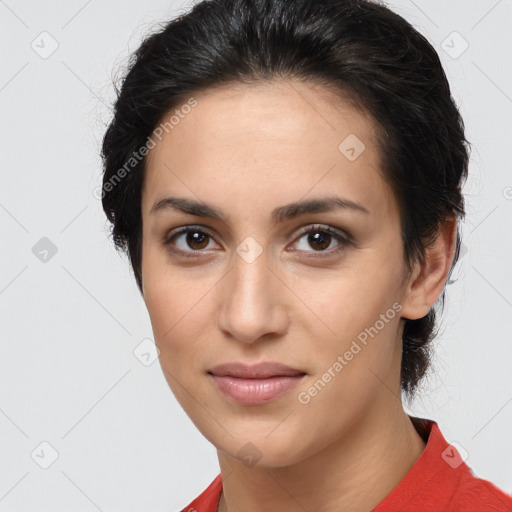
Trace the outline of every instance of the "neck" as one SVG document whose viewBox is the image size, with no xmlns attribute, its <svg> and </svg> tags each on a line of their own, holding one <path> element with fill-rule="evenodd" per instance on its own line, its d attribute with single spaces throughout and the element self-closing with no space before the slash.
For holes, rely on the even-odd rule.
<svg viewBox="0 0 512 512">
<path fill-rule="evenodd" d="M 425 443 L 404 411 L 400 401 L 393 397 L 392 401 L 372 411 L 353 425 L 345 435 L 314 455 L 291 466 L 274 468 L 257 466 L 247 468 L 223 452 L 218 452 L 220 468 L 223 479 L 223 490 L 219 505 L 219 512 L 265 512 L 281 510 L 314 510 L 318 512 L 337 510 L 345 512 L 369 512 L 383 500 L 403 478 L 423 452 Z"/>
</svg>

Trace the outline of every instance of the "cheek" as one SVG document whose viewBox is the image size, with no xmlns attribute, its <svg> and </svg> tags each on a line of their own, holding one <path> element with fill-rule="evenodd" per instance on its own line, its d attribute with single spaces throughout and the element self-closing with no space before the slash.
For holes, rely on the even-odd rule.
<svg viewBox="0 0 512 512">
<path fill-rule="evenodd" d="M 354 320 L 347 316 L 345 326 L 341 319 L 336 326 L 337 336 L 333 336 L 330 343 L 325 344 L 325 340 L 315 341 L 317 347 L 312 347 L 315 359 L 314 372 L 297 392 L 297 399 L 304 421 L 308 423 L 308 435 L 313 444 L 317 438 L 323 440 L 337 437 L 340 433 L 339 428 L 348 428 L 362 416 L 376 396 L 383 392 L 389 394 L 388 382 L 390 377 L 396 369 L 397 358 L 400 352 L 396 342 L 396 336 L 400 320 L 399 314 L 393 308 L 383 309 L 387 323 L 378 317 L 370 322 L 362 318 Z"/>
<path fill-rule="evenodd" d="M 350 340 L 379 320 L 381 314 L 385 314 L 400 297 L 399 283 L 401 272 L 400 259 L 391 254 L 387 261 L 380 261 L 375 251 L 358 256 L 358 262 L 354 257 L 354 264 L 334 271 L 311 274 L 305 273 L 293 283 L 293 290 L 304 305 L 298 309 L 304 312 L 299 322 L 307 322 L 307 329 L 316 334 L 323 345 L 329 340 L 339 349 L 338 342 Z M 391 311 L 391 319 L 396 315 Z"/>
<path fill-rule="evenodd" d="M 213 290 L 209 290 L 216 285 L 214 280 L 203 279 L 199 276 L 194 277 L 190 276 L 191 269 L 181 270 L 161 261 L 161 256 L 152 254 L 149 250 L 143 266 L 144 292 L 144 297 L 151 323 L 156 345 L 160 351 L 160 362 L 174 374 L 183 374 L 186 368 L 197 368 L 205 351 L 203 344 L 208 342 L 207 336 L 211 336 L 214 319 L 211 300 Z"/>
<path fill-rule="evenodd" d="M 180 337 L 177 335 L 182 327 L 187 325 L 187 317 L 197 300 L 190 286 L 186 286 L 183 278 L 177 271 L 171 272 L 171 265 L 166 265 L 161 256 L 154 251 L 148 250 L 144 252 L 142 271 L 144 286 L 144 299 L 149 314 L 156 343 L 162 354 L 174 346 L 178 350 Z"/>
<path fill-rule="evenodd" d="M 200 300 L 201 296 L 185 289 L 177 279 L 162 280 L 153 286 L 148 286 L 146 290 L 146 303 L 157 345 L 161 351 L 185 351 L 193 348 L 203 327 L 199 325 L 197 315 L 201 313 Z"/>
<path fill-rule="evenodd" d="M 190 408 L 195 406 L 190 394 L 193 390 L 195 398 L 200 400 L 201 397 L 195 381 L 198 371 L 202 370 L 204 354 L 204 348 L 201 344 L 204 337 L 204 333 L 209 331 L 200 322 L 206 318 L 206 313 L 201 309 L 201 304 L 198 300 L 204 292 L 198 295 L 191 291 L 185 291 L 186 288 L 177 276 L 166 276 L 165 279 L 148 279 L 145 300 L 151 322 L 155 343 L 159 351 L 159 361 L 164 376 L 170 388 L 178 401 L 190 416 L 193 412 Z"/>
<path fill-rule="evenodd" d="M 314 377 L 308 383 L 308 387 L 321 379 L 316 388 L 307 393 L 317 413 L 321 415 L 330 410 L 333 403 L 346 404 L 348 408 L 358 408 L 358 402 L 369 398 L 381 384 L 378 377 L 384 378 L 398 356 L 396 338 L 400 326 L 399 279 L 401 270 L 400 257 L 390 254 L 389 258 L 377 257 L 377 251 L 367 251 L 362 263 L 326 275 L 313 283 L 304 277 L 296 283 L 296 293 L 314 314 L 308 311 L 301 319 L 303 329 L 310 333 L 310 350 L 315 354 Z"/>
</svg>

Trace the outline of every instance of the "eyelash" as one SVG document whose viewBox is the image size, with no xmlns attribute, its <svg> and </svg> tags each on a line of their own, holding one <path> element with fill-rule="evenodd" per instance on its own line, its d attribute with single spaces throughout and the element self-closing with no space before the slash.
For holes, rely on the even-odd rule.
<svg viewBox="0 0 512 512">
<path fill-rule="evenodd" d="M 339 231 L 330 226 L 315 224 L 316 225 L 309 226 L 299 232 L 296 239 L 297 240 L 310 233 L 326 233 L 333 236 L 339 243 L 339 246 L 333 250 L 315 251 L 317 254 L 313 256 L 305 256 L 311 258 L 328 257 L 342 252 L 345 248 L 353 243 L 350 236 L 341 234 Z M 171 251 L 176 254 L 189 258 L 195 258 L 199 256 L 188 254 L 191 253 L 195 253 L 199 254 L 207 251 L 201 250 L 195 250 L 185 251 L 171 247 L 171 243 L 180 236 L 192 232 L 194 233 L 199 232 L 211 238 L 214 238 L 200 226 L 188 226 L 180 230 L 165 237 L 162 242 L 164 246 L 169 246 Z"/>
</svg>

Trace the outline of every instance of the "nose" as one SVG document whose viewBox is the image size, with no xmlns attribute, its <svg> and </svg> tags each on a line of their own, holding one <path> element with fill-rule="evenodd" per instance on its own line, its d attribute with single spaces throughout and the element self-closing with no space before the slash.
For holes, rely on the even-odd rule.
<svg viewBox="0 0 512 512">
<path fill-rule="evenodd" d="M 269 268 L 263 254 L 250 264 L 241 257 L 236 256 L 234 266 L 229 272 L 221 289 L 220 310 L 218 321 L 218 328 L 240 342 L 250 344 L 267 335 L 282 335 L 288 330 L 288 315 L 286 307 L 286 287 L 274 270 Z"/>
</svg>

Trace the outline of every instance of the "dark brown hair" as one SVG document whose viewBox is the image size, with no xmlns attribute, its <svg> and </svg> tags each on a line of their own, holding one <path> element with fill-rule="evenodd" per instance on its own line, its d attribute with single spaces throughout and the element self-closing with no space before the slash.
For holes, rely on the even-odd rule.
<svg viewBox="0 0 512 512">
<path fill-rule="evenodd" d="M 145 162 L 140 150 L 163 118 L 194 93 L 222 84 L 251 83 L 279 78 L 294 78 L 324 85 L 339 91 L 340 99 L 349 99 L 374 118 L 378 126 L 383 175 L 394 191 L 400 209 L 404 257 L 409 268 L 424 256 L 426 247 L 434 239 L 442 222 L 450 215 L 464 216 L 464 201 L 461 189 L 467 175 L 469 145 L 464 134 L 464 125 L 451 94 L 448 82 L 437 54 L 429 42 L 404 19 L 381 4 L 363 0 L 203 0 L 189 11 L 168 22 L 157 32 L 147 36 L 131 58 L 115 103 L 114 114 L 103 139 L 102 154 L 104 167 L 102 202 L 107 218 L 112 224 L 112 235 L 116 248 L 128 252 L 138 287 L 142 293 L 141 254 L 142 231 L 141 200 Z M 436 308 L 444 305 L 444 290 L 439 300 L 424 318 L 404 321 L 401 389 L 411 398 L 429 366 L 431 341 L 437 335 Z M 459 256 L 460 236 L 458 231 L 456 252 L 450 275 Z"/>
</svg>

